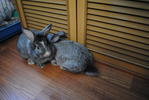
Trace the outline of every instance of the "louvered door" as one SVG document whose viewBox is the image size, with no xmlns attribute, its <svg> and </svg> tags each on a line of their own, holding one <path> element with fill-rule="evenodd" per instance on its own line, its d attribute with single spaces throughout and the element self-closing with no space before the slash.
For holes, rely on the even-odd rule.
<svg viewBox="0 0 149 100">
<path fill-rule="evenodd" d="M 119 0 L 78 0 L 77 6 L 78 6 L 78 39 L 79 42 L 86 45 L 94 54 L 97 60 L 99 60 L 114 66 L 115 67 L 135 72 L 144 74 L 149 75 L 148 71 L 149 69 L 149 2 L 144 0 L 137 1 Z"/>
<path fill-rule="evenodd" d="M 19 13 L 20 11 L 21 21 L 24 27 L 31 29 L 42 29 L 45 25 L 50 24 L 52 24 L 52 30 L 49 32 L 54 33 L 58 31 L 62 31 L 66 32 L 68 37 L 73 40 L 76 41 L 76 6 L 76 0 L 16 0 L 18 7 Z"/>
</svg>

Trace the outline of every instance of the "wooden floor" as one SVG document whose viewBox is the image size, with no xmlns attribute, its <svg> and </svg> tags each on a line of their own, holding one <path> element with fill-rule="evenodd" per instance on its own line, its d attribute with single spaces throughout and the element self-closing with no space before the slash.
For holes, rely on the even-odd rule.
<svg viewBox="0 0 149 100">
<path fill-rule="evenodd" d="M 131 85 L 130 82 L 132 83 L 133 82 L 128 79 L 132 78 L 130 74 L 125 75 L 125 77 L 121 74 L 122 78 L 119 78 L 119 75 L 115 75 L 115 77 L 107 79 L 104 76 L 108 75 L 109 72 L 104 71 L 99 77 L 91 77 L 80 74 L 74 74 L 60 70 L 58 67 L 50 66 L 52 65 L 48 64 L 42 69 L 34 65 L 28 65 L 25 60 L 21 59 L 18 54 L 16 50 L 16 41 L 18 37 L 19 36 L 16 36 L 2 43 L 0 43 L 0 100 L 149 100 L 148 95 L 148 89 L 149 87 L 143 88 L 144 90 L 143 91 L 140 84 L 138 88 L 136 83 L 136 88 L 134 85 L 134 89 L 129 87 L 128 85 L 132 86 Z M 100 70 L 104 70 L 109 67 L 103 64 L 98 63 L 97 65 Z M 122 80 L 118 82 L 117 83 L 111 80 L 113 79 Z M 123 82 L 123 79 L 129 80 L 129 82 Z M 148 84 L 141 83 L 143 84 L 141 85 L 148 86 L 149 86 Z M 110 73 L 114 72 L 111 68 Z"/>
</svg>

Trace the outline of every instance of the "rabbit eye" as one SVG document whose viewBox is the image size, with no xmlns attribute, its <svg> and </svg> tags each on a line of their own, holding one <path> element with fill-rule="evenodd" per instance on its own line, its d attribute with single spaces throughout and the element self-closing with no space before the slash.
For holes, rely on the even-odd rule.
<svg viewBox="0 0 149 100">
<path fill-rule="evenodd" d="M 36 48 L 39 49 L 40 49 L 38 45 Z"/>
<path fill-rule="evenodd" d="M 37 49 L 39 49 L 39 46 L 36 44 L 33 46 Z"/>
</svg>

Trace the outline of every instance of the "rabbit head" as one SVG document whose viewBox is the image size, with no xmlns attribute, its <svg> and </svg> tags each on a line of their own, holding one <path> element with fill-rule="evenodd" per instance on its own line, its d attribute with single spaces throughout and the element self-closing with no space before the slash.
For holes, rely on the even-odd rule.
<svg viewBox="0 0 149 100">
<path fill-rule="evenodd" d="M 40 31 L 35 30 L 31 30 L 23 29 L 23 32 L 30 41 L 31 48 L 34 50 L 32 50 L 35 56 L 38 57 L 43 58 L 41 57 L 46 57 L 51 55 L 51 48 L 50 48 L 52 44 L 48 41 L 46 32 L 50 30 L 51 28 L 51 24 L 48 25 Z"/>
</svg>

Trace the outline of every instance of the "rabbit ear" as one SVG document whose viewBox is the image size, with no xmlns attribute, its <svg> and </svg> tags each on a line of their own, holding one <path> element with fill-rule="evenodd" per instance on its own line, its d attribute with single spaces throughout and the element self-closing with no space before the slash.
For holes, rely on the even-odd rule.
<svg viewBox="0 0 149 100">
<path fill-rule="evenodd" d="M 53 38 L 54 34 L 50 33 L 47 35 L 47 38 L 50 43 L 51 42 Z"/>
<path fill-rule="evenodd" d="M 48 41 L 51 42 L 55 43 L 56 42 L 60 39 L 60 36 L 56 34 L 48 34 L 47 37 Z"/>
<path fill-rule="evenodd" d="M 22 29 L 23 33 L 25 34 L 27 38 L 33 42 L 35 37 L 33 33 L 34 32 L 30 32 L 32 31 L 26 29 Z"/>
<path fill-rule="evenodd" d="M 61 37 L 65 37 L 66 36 L 65 32 L 61 31 L 60 31 L 55 34 L 59 35 Z"/>
<path fill-rule="evenodd" d="M 50 24 L 46 26 L 39 32 L 39 34 L 44 35 L 46 35 L 46 32 L 51 30 L 52 24 Z"/>
<path fill-rule="evenodd" d="M 58 41 L 59 41 L 60 37 L 59 35 L 54 35 L 53 39 L 52 37 L 52 42 L 54 42 L 54 43 Z"/>
</svg>

